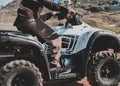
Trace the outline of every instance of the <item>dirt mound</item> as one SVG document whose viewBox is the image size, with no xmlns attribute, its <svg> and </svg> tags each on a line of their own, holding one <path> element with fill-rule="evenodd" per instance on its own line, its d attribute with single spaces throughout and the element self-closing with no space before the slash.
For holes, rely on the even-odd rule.
<svg viewBox="0 0 120 86">
<path fill-rule="evenodd" d="M 100 28 L 107 28 L 112 26 L 112 25 L 119 28 L 120 24 L 119 26 L 120 22 L 120 15 L 119 14 L 120 12 L 118 11 L 119 12 L 114 12 L 110 13 L 112 12 L 108 13 L 107 12 L 95 13 L 90 13 L 90 14 L 85 16 L 82 20 L 83 21 L 91 25 L 92 26 Z"/>
</svg>

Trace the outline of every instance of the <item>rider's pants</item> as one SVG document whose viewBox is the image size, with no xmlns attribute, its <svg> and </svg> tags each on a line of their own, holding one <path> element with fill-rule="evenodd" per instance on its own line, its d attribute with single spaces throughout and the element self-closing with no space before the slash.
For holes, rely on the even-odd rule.
<svg viewBox="0 0 120 86">
<path fill-rule="evenodd" d="M 31 19 L 27 20 L 23 22 L 17 26 L 18 30 L 21 30 L 23 32 L 27 32 L 37 36 L 39 40 L 40 39 L 41 39 L 47 42 L 48 42 L 48 43 L 50 46 L 51 50 L 51 54 L 49 59 L 50 63 L 50 67 L 60 67 L 59 60 L 60 56 L 61 46 L 62 42 L 61 44 L 61 39 L 58 35 L 58 34 L 53 31 L 50 27 L 41 20 L 35 19 Z"/>
</svg>

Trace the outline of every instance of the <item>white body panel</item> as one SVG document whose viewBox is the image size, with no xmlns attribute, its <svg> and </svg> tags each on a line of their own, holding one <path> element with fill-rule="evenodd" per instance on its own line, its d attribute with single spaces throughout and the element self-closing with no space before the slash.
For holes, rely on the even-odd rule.
<svg viewBox="0 0 120 86">
<path fill-rule="evenodd" d="M 83 22 L 81 25 L 73 26 L 68 26 L 68 28 L 65 28 L 65 26 L 61 26 L 55 27 L 53 28 L 55 32 L 56 32 L 60 35 L 63 36 L 61 37 L 68 41 L 68 45 L 69 45 L 67 49 L 67 46 L 66 48 L 62 48 L 62 54 L 66 55 L 70 54 L 68 55 L 73 54 L 74 54 L 86 48 L 87 45 L 89 40 L 93 33 L 100 30 L 101 29 L 94 28 Z M 71 40 L 73 40 L 72 43 L 73 41 L 72 45 L 69 44 L 70 42 L 71 44 Z"/>
</svg>

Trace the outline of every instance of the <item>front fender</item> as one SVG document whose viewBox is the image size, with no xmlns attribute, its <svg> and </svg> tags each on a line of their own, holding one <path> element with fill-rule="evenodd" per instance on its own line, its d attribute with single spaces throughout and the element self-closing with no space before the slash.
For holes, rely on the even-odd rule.
<svg viewBox="0 0 120 86">
<path fill-rule="evenodd" d="M 35 39 L 31 36 L 31 37 L 25 34 L 20 34 L 16 33 L 14 34 L 10 32 L 11 33 L 7 32 L 3 32 L 5 33 L 0 34 L 0 42 L 1 46 L 5 44 L 8 45 L 13 45 L 14 46 L 15 45 L 28 46 L 28 45 L 33 46 L 39 50 L 39 52 L 41 55 L 39 56 L 41 56 L 40 60 L 41 58 L 43 62 L 44 60 L 44 68 L 45 70 L 43 71 L 46 71 L 45 74 L 47 78 L 45 79 L 51 79 L 50 72 L 49 73 L 50 68 L 49 67 L 49 63 L 47 55 L 45 53 L 44 48 L 42 44 L 43 43 L 41 43 Z M 13 57 L 13 55 L 11 59 L 15 58 Z M 7 58 L 6 55 L 5 58 Z M 10 60 L 10 57 L 9 58 Z"/>
<path fill-rule="evenodd" d="M 117 34 L 113 33 L 115 32 L 107 31 L 98 31 L 94 33 L 90 38 L 87 44 L 86 48 L 84 52 L 85 54 L 83 58 L 83 61 L 84 65 L 82 66 L 85 66 L 85 70 L 84 68 L 85 72 L 87 71 L 88 62 L 90 58 L 89 57 L 91 56 L 89 56 L 91 52 L 91 50 L 94 45 L 93 45 L 96 40 L 101 37 L 107 37 L 113 39 L 114 39 L 115 42 L 118 49 L 115 49 L 117 53 L 118 52 L 120 45 L 120 44 Z M 101 42 L 102 42 L 102 41 L 101 40 Z"/>
</svg>

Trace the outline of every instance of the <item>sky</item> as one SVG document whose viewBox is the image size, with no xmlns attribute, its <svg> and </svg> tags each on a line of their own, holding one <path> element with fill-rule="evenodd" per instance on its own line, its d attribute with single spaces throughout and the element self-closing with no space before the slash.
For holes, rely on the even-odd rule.
<svg viewBox="0 0 120 86">
<path fill-rule="evenodd" d="M 0 0 L 0 6 L 3 6 L 7 4 L 12 1 L 14 0 Z"/>
<path fill-rule="evenodd" d="M 55 3 L 58 3 L 59 0 L 54 0 Z"/>
</svg>

